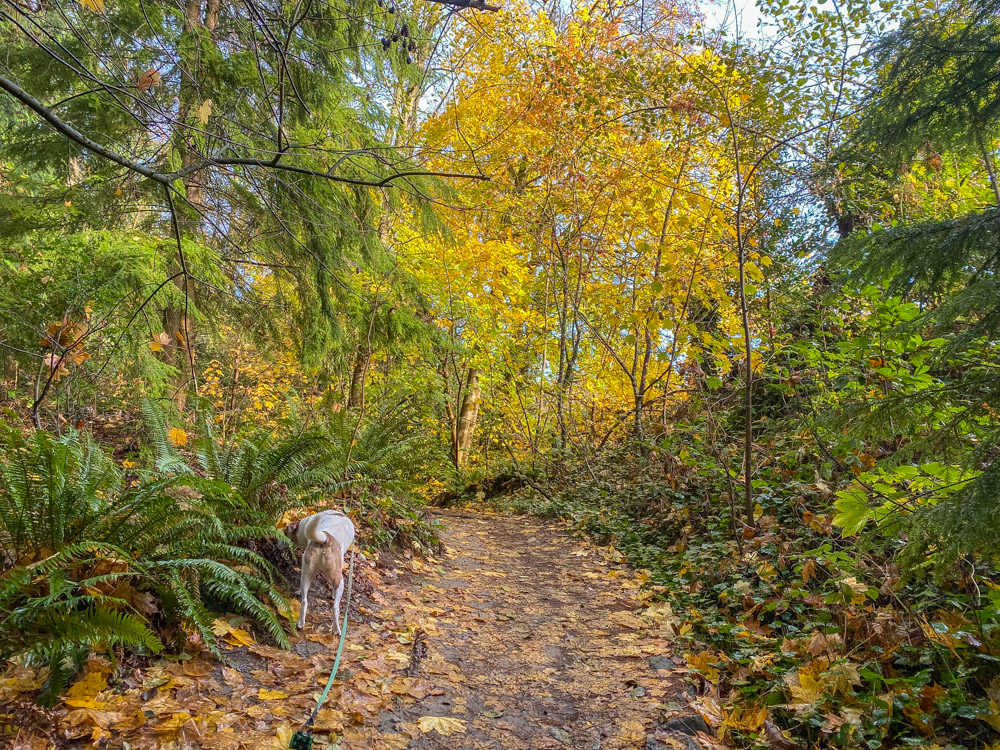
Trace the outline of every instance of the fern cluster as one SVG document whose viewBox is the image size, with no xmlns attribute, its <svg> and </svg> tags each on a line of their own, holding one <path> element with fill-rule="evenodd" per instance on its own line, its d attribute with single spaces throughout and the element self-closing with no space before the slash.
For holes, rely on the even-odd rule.
<svg viewBox="0 0 1000 750">
<path fill-rule="evenodd" d="M 197 631 L 209 648 L 218 648 L 212 627 L 217 612 L 238 612 L 257 622 L 278 645 L 287 646 L 287 636 L 275 611 L 288 611 L 279 589 L 275 555 L 289 555 L 286 541 L 275 525 L 288 509 L 337 503 L 360 513 L 372 529 L 372 543 L 435 544 L 412 493 L 426 445 L 401 414 L 376 414 L 362 425 L 340 413 L 312 434 L 276 437 L 265 431 L 217 441 L 207 421 L 188 454 L 172 443 L 166 414 L 149 401 L 143 405 L 151 470 L 126 474 L 86 433 L 71 432 L 59 439 L 41 430 L 26 436 L 16 429 L 0 428 L 0 658 L 49 665 L 51 677 L 40 699 L 52 702 L 93 649 L 157 653 L 165 647 L 158 633 L 169 624 L 180 623 Z M 273 552 L 268 560 L 260 550 Z"/>
<path fill-rule="evenodd" d="M 0 442 L 0 657 L 50 665 L 51 677 L 41 699 L 52 702 L 92 649 L 122 647 L 156 653 L 164 647 L 155 630 L 166 622 L 179 621 L 194 627 L 208 646 L 217 647 L 208 601 L 253 618 L 282 646 L 288 643 L 281 623 L 268 602 L 281 606 L 285 603 L 274 584 L 275 572 L 268 560 L 239 544 L 243 539 L 278 534 L 265 517 L 257 513 L 224 483 L 186 473 L 127 481 L 103 451 L 77 432 L 58 439 L 40 431 L 24 438 L 17 430 L 4 430 Z"/>
</svg>

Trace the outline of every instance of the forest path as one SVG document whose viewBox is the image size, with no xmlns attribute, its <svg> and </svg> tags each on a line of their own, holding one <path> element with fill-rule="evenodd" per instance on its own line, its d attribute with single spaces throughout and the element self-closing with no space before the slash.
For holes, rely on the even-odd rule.
<svg viewBox="0 0 1000 750">
<path fill-rule="evenodd" d="M 472 749 L 481 750 L 662 750 L 705 746 L 683 737 L 668 736 L 660 722 L 683 708 L 681 670 L 671 658 L 671 618 L 663 605 L 650 605 L 637 577 L 614 551 L 572 538 L 560 524 L 531 517 L 441 512 L 443 553 L 435 558 L 409 560 L 401 569 L 376 567 L 359 556 L 342 670 L 315 724 L 316 747 L 334 750 Z M 256 641 L 244 618 L 232 615 L 214 620 L 225 653 L 223 662 L 190 642 L 186 654 L 116 666 L 106 657 L 92 656 L 81 676 L 53 709 L 35 709 L 21 691 L 37 690 L 45 677 L 36 670 L 14 667 L 0 683 L 0 703 L 25 707 L 13 735 L 16 750 L 94 747 L 171 750 L 282 750 L 313 709 L 333 665 L 338 639 L 331 632 L 330 599 L 325 584 L 318 584 L 306 626 L 285 651 Z"/>
<path fill-rule="evenodd" d="M 670 655 L 669 626 L 662 617 L 639 617 L 647 609 L 639 599 L 639 581 L 632 571 L 608 559 L 617 555 L 568 536 L 561 525 L 530 517 L 441 514 L 446 552 L 433 566 L 400 579 L 397 592 L 386 591 L 400 606 L 393 619 L 426 633 L 426 655 L 416 661 L 414 673 L 435 685 L 443 692 L 381 712 L 377 727 L 382 747 L 419 748 L 534 749 L 551 748 L 594 749 L 687 747 L 687 743 L 654 736 L 657 719 L 675 707 L 681 688 Z"/>
</svg>

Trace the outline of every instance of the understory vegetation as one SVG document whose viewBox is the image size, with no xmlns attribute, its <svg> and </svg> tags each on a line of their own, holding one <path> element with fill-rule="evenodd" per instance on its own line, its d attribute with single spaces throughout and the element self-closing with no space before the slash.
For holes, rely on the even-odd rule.
<svg viewBox="0 0 1000 750">
<path fill-rule="evenodd" d="M 258 433 L 220 443 L 209 435 L 181 453 L 188 440 L 183 428 L 168 428 L 152 404 L 145 408 L 150 420 L 144 447 L 117 463 L 88 434 L 71 429 L 59 438 L 40 430 L 25 436 L 9 427 L 3 436 L 4 459 L 0 467 L 0 549 L 5 568 L 0 581 L 0 655 L 50 669 L 39 700 L 51 705 L 94 650 L 115 653 L 119 646 L 138 654 L 157 655 L 168 646 L 180 650 L 191 637 L 218 653 L 215 618 L 228 611 L 246 617 L 260 634 L 286 648 L 293 618 L 286 596 L 291 549 L 277 526 L 289 512 L 299 515 L 334 504 L 365 519 L 367 542 L 373 552 L 394 542 L 419 550 L 434 544 L 433 530 L 418 516 L 413 499 L 388 488 L 399 481 L 393 463 L 408 450 L 371 431 L 362 435 L 351 463 L 345 463 L 336 429 L 282 438 Z"/>
<path fill-rule="evenodd" d="M 280 526 L 322 508 L 342 508 L 354 519 L 365 558 L 435 554 L 440 547 L 425 508 L 465 502 L 567 519 L 639 571 L 645 605 L 666 619 L 714 742 L 742 748 L 1000 747 L 1000 165 L 1000 3 L 996 0 L 761 0 L 741 22 L 724 8 L 677 0 L 615 0 L 603 4 L 421 0 L 388 1 L 56 0 L 7 3 L 0 11 L 0 566 L 0 659 L 32 672 L 30 700 L 54 706 L 95 654 L 120 671 L 203 647 L 217 656 L 230 616 L 277 649 L 294 638 L 293 558 Z M 0 681 L 0 704 L 18 691 Z"/>
</svg>

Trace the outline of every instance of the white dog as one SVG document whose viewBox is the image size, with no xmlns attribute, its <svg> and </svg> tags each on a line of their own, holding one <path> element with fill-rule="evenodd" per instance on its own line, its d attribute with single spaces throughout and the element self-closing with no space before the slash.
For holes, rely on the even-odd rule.
<svg viewBox="0 0 1000 750">
<path fill-rule="evenodd" d="M 297 627 L 303 628 L 306 621 L 309 588 L 317 573 L 323 572 L 336 589 L 334 601 L 334 632 L 340 635 L 340 604 L 344 589 L 343 571 L 345 554 L 354 542 L 355 528 L 350 519 L 340 511 L 328 510 L 312 515 L 290 524 L 285 528 L 285 532 L 299 549 L 306 548 L 302 560 L 300 586 L 301 609 Z"/>
</svg>

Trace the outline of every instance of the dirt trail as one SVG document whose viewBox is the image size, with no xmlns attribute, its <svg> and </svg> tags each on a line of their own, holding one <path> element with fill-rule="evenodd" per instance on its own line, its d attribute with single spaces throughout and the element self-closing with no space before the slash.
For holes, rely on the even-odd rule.
<svg viewBox="0 0 1000 750">
<path fill-rule="evenodd" d="M 683 689 L 673 674 L 668 631 L 662 620 L 645 621 L 636 615 L 644 609 L 637 597 L 637 580 L 629 571 L 610 564 L 598 550 L 567 535 L 558 525 L 531 518 L 500 516 L 441 516 L 447 527 L 441 536 L 449 550 L 436 569 L 401 580 L 404 610 L 396 616 L 400 621 L 419 620 L 428 626 L 427 656 L 419 662 L 418 673 L 446 688 L 444 694 L 382 713 L 378 726 L 382 733 L 404 732 L 411 748 L 575 748 L 600 749 L 672 746 L 673 742 L 658 746 L 654 725 Z M 437 731 L 419 732 L 419 720 L 428 716 L 442 716 L 462 721 L 465 732 L 444 736 Z"/>
<path fill-rule="evenodd" d="M 671 655 L 671 629 L 664 616 L 641 601 L 637 575 L 612 559 L 614 555 L 568 535 L 560 525 L 528 517 L 459 514 L 441 516 L 446 552 L 434 559 L 410 561 L 400 574 L 360 561 L 341 675 L 316 721 L 316 747 L 340 750 L 469 749 L 484 750 L 602 750 L 691 748 L 688 738 L 667 737 L 659 721 L 681 711 L 683 684 Z M 0 680 L 0 715 L 17 716 L 14 730 L 6 735 L 18 750 L 87 747 L 175 750 L 282 750 L 311 711 L 333 664 L 337 640 L 330 632 L 329 598 L 319 590 L 306 627 L 285 651 L 256 642 L 244 619 L 232 615 L 214 622 L 226 650 L 225 663 L 190 645 L 183 656 L 117 666 L 105 657 L 91 657 L 86 669 L 55 709 L 34 709 L 31 697 L 45 678 L 38 670 L 12 666 Z"/>
</svg>

